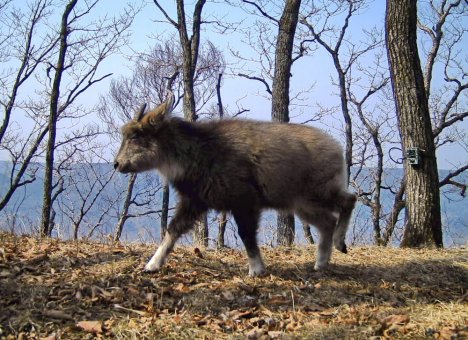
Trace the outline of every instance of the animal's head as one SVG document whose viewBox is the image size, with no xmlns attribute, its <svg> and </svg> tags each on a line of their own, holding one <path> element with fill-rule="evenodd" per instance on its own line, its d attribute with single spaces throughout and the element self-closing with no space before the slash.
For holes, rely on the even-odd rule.
<svg viewBox="0 0 468 340">
<path fill-rule="evenodd" d="M 125 173 L 133 172 L 134 173 L 141 172 L 157 168 L 161 159 L 161 151 L 157 142 L 157 136 L 158 132 L 162 127 L 164 122 L 169 116 L 173 109 L 174 101 L 174 95 L 170 93 L 166 102 L 161 104 L 155 109 L 145 114 L 146 103 L 144 104 L 136 114 L 133 120 L 123 126 L 121 130 L 122 138 L 122 143 L 119 151 L 115 159 L 114 168 L 120 172 Z"/>
</svg>

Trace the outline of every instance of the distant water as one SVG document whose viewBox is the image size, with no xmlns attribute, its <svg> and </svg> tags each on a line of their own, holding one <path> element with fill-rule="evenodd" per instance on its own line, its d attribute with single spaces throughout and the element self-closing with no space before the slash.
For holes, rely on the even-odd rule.
<svg viewBox="0 0 468 340">
<path fill-rule="evenodd" d="M 42 184 L 42 164 L 34 164 L 38 169 L 36 181 L 19 189 L 12 198 L 9 205 L 0 214 L 0 229 L 22 233 L 33 233 L 37 231 L 41 214 Z M 100 239 L 113 234 L 124 199 L 124 193 L 128 180 L 128 176 L 116 174 L 90 210 L 80 228 L 79 236 L 86 236 L 95 225 L 99 222 L 99 227 L 95 228 L 92 237 Z M 468 199 L 461 197 L 458 190 L 446 186 L 442 188 L 441 205 L 444 233 L 444 245 L 448 247 L 468 244 Z M 77 186 L 81 192 L 65 178 L 65 190 L 62 197 L 54 206 L 56 217 L 55 235 L 64 238 L 72 237 L 71 219 L 64 212 L 68 207 L 68 215 L 74 215 L 69 212 L 75 208 L 75 217 L 83 196 L 87 191 L 86 183 Z M 160 235 L 159 214 L 128 219 L 121 239 L 130 242 L 137 241 L 146 242 L 159 241 Z M 150 209 L 159 211 L 161 203 L 161 192 L 154 191 L 162 186 L 156 173 L 147 173 L 139 177 L 134 192 L 139 201 L 150 200 L 151 204 L 143 208 L 133 206 L 129 213 L 133 215 L 139 215 Z M 373 234 L 370 216 L 370 209 L 358 202 L 347 235 L 347 243 L 352 244 L 373 244 Z M 260 222 L 259 241 L 263 244 L 276 244 L 276 213 L 272 211 L 265 211 Z M 75 165 L 68 175 L 85 174 L 92 179 L 94 175 L 104 179 L 112 172 L 111 164 L 92 164 L 93 171 L 81 165 Z M 0 161 L 0 196 L 8 189 L 11 166 L 9 162 Z M 237 235 L 235 224 L 230 217 L 225 237 L 228 245 L 235 247 L 242 245 Z M 399 182 L 403 174 L 402 169 L 386 169 L 384 182 L 388 185 Z M 215 243 L 217 235 L 217 219 L 216 212 L 211 212 L 208 217 L 210 228 L 210 242 Z M 296 217 L 296 242 L 302 244 L 306 243 L 301 222 Z M 394 197 L 385 190 L 382 199 L 384 211 L 389 212 Z M 402 220 L 397 225 L 393 244 L 398 244 L 402 234 Z M 466 183 L 467 174 L 462 174 L 457 180 Z M 440 170 L 439 174 L 442 179 L 449 173 L 445 170 Z M 170 206 L 175 206 L 176 198 L 172 193 Z M 362 172 L 363 179 L 369 175 L 369 169 Z M 182 242 L 190 242 L 190 234 L 183 238 Z M 99 221 L 104 209 L 108 210 L 107 215 Z M 312 234 L 316 240 L 317 235 L 312 227 Z"/>
</svg>

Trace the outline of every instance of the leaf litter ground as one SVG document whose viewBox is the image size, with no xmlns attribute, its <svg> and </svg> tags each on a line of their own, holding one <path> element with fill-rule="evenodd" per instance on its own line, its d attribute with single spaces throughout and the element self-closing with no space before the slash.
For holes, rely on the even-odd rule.
<svg viewBox="0 0 468 340">
<path fill-rule="evenodd" d="M 365 339 L 408 338 L 462 339 L 468 337 L 468 250 L 463 248 L 436 250 L 416 250 L 374 247 L 352 247 L 347 255 L 334 252 L 330 269 L 322 273 L 312 270 L 316 247 L 263 248 L 268 274 L 260 278 L 247 277 L 246 259 L 243 251 L 235 249 L 220 250 L 177 247 L 163 270 L 152 274 L 142 272 L 145 262 L 153 253 L 155 246 L 138 244 L 126 245 L 41 239 L 0 233 L 0 339 L 91 339 L 95 338 L 136 339 L 225 339 L 240 338 L 263 339 Z"/>
</svg>

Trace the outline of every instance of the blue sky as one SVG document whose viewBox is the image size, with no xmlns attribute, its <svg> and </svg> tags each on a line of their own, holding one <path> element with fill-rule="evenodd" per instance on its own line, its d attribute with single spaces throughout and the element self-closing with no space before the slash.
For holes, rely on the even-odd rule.
<svg viewBox="0 0 468 340">
<path fill-rule="evenodd" d="M 222 90 L 223 102 L 234 113 L 238 105 L 251 110 L 245 117 L 257 119 L 270 120 L 271 104 L 262 84 L 242 78 L 229 76 L 229 72 L 236 73 L 241 63 L 230 55 L 228 49 L 238 50 L 243 56 L 255 58 L 255 52 L 247 45 L 240 41 L 244 38 L 236 32 L 224 34 L 213 33 L 209 26 L 206 30 L 202 32 L 202 39 L 209 39 L 220 49 L 226 51 L 225 57 L 229 65 Z M 292 97 L 300 91 L 307 91 L 302 95 L 303 101 L 292 101 L 291 115 L 293 123 L 307 121 L 318 108 L 317 104 L 326 107 L 336 106 L 339 101 L 336 88 L 332 83 L 332 78 L 336 79 L 331 59 L 323 50 L 319 49 L 312 56 L 303 58 L 292 67 L 291 92 Z M 124 49 L 124 56 L 120 55 L 112 56 L 103 66 L 99 73 L 113 72 L 113 77 L 130 74 L 132 62 L 127 59 L 136 53 L 141 53 L 150 49 L 156 41 L 156 36 L 168 36 L 176 33 L 174 28 L 165 22 L 164 17 L 151 0 L 146 5 L 138 15 L 132 27 L 132 35 L 129 46 Z M 373 2 L 356 17 L 351 19 L 349 32 L 354 42 L 363 39 L 362 30 L 369 29 L 374 26 L 383 27 L 385 13 L 385 1 L 378 0 Z M 254 18 L 247 15 L 242 9 L 229 6 L 221 2 L 206 2 L 204 13 L 210 19 L 219 18 L 234 22 L 244 21 L 243 27 L 254 27 L 253 22 Z M 463 148 L 450 145 L 444 147 L 439 153 L 439 168 L 451 169 L 453 164 L 468 161 L 468 156 Z M 95 16 L 112 15 L 121 11 L 125 4 L 125 1 L 102 0 L 96 9 Z M 328 130 L 333 134 L 340 136 L 340 114 L 338 113 L 332 117 L 313 123 Z M 109 81 L 105 81 L 88 93 L 85 100 L 88 105 L 92 105 L 97 102 L 100 95 L 105 95 L 108 90 Z M 175 7 L 172 1 L 161 1 L 167 9 L 170 16 L 175 19 Z M 466 132 L 468 128 L 468 122 L 464 122 L 459 126 Z M 189 7 L 196 1 L 186 1 Z M 190 13 L 191 9 L 186 10 Z"/>
</svg>

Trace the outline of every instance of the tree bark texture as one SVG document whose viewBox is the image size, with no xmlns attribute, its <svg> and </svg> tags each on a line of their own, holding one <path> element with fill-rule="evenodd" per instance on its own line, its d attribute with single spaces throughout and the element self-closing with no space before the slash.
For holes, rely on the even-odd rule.
<svg viewBox="0 0 468 340">
<path fill-rule="evenodd" d="M 177 12 L 178 22 L 177 27 L 183 54 L 183 76 L 184 88 L 183 109 L 185 118 L 190 121 L 194 121 L 197 120 L 194 90 L 194 80 L 195 72 L 198 60 L 200 37 L 201 15 L 206 0 L 198 0 L 195 6 L 193 17 L 192 30 L 192 35 L 190 38 L 187 31 L 185 9 L 183 0 L 177 0 Z"/>
<path fill-rule="evenodd" d="M 227 212 L 223 212 L 218 215 L 218 228 L 217 247 L 219 249 L 223 248 L 226 246 L 225 241 L 225 233 L 227 222 Z"/>
<path fill-rule="evenodd" d="M 289 123 L 289 93 L 292 58 L 292 52 L 300 5 L 301 0 L 287 0 L 280 20 L 275 53 L 275 66 L 272 90 L 272 121 Z M 290 245 L 294 242 L 295 228 L 294 216 L 283 212 L 279 212 L 277 218 L 277 236 L 279 245 Z"/>
<path fill-rule="evenodd" d="M 54 164 L 54 158 L 56 134 L 56 128 L 59 108 L 60 86 L 64 70 L 65 70 L 65 61 L 68 45 L 67 39 L 69 34 L 68 21 L 69 16 L 76 4 L 78 0 L 72 0 L 67 5 L 62 16 L 60 30 L 60 43 L 59 54 L 56 66 L 55 67 L 55 73 L 50 100 L 50 105 L 48 125 L 49 136 L 46 149 L 46 158 L 44 180 L 43 203 L 41 226 L 41 234 L 45 236 L 49 235 L 50 219 L 52 204 L 53 176 Z"/>
<path fill-rule="evenodd" d="M 205 213 L 195 225 L 194 232 L 193 231 L 194 241 L 195 245 L 202 247 L 208 247 L 209 243 L 208 223 L 207 219 L 207 214 Z"/>
<path fill-rule="evenodd" d="M 303 221 L 302 220 L 302 225 L 305 239 L 306 239 L 309 244 L 313 244 L 315 243 L 313 237 L 311 233 L 310 225 L 307 223 Z"/>
<path fill-rule="evenodd" d="M 396 105 L 398 122 L 404 154 L 411 147 L 418 147 L 421 151 L 421 163 L 416 166 L 405 163 L 406 197 L 407 220 L 401 247 L 420 247 L 433 246 L 442 247 L 442 239 L 439 184 L 433 137 L 427 99 L 417 46 L 417 11 L 416 0 L 387 0 L 386 19 L 386 39 L 392 86 Z"/>
<path fill-rule="evenodd" d="M 218 229 L 217 244 L 217 248 L 220 249 L 225 247 L 225 234 L 227 222 L 227 214 L 225 211 L 218 214 Z M 221 90 L 221 84 L 223 73 L 219 73 L 216 88 L 219 117 L 220 119 L 224 119 L 224 110 L 222 101 Z"/>
<path fill-rule="evenodd" d="M 278 213 L 277 218 L 277 244 L 280 246 L 290 246 L 294 243 L 295 233 L 295 220 L 294 215 L 286 213 Z"/>
<path fill-rule="evenodd" d="M 114 234 L 114 241 L 116 242 L 120 241 L 124 225 L 128 218 L 128 213 L 132 198 L 133 193 L 133 189 L 137 178 L 137 174 L 131 174 L 129 180 L 126 192 L 126 196 L 125 198 L 123 207 Z"/>
<path fill-rule="evenodd" d="M 187 29 L 185 9 L 183 0 L 177 0 L 177 15 L 178 21 L 176 27 L 178 31 L 183 54 L 183 63 L 182 68 L 184 88 L 183 109 L 185 118 L 189 121 L 197 121 L 194 87 L 194 80 L 198 59 L 200 39 L 201 18 L 202 10 L 207 0 L 198 0 L 195 5 L 192 21 L 192 35 L 189 37 Z M 205 215 L 200 221 L 196 222 L 195 228 L 193 232 L 195 243 L 200 246 L 208 245 L 208 229 L 207 216 Z"/>
</svg>

